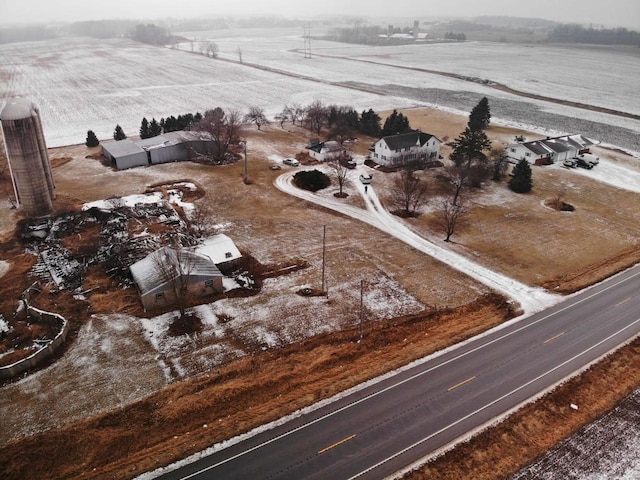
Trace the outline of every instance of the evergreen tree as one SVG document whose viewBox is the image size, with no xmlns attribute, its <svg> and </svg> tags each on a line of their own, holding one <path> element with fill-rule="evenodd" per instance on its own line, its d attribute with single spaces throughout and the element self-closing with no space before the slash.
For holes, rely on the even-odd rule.
<svg viewBox="0 0 640 480">
<path fill-rule="evenodd" d="M 487 157 L 484 151 L 491 149 L 491 142 L 483 131 L 479 130 L 473 130 L 468 126 L 463 133 L 452 142 L 453 151 L 449 157 L 455 162 L 457 166 L 465 165 L 469 168 L 475 159 L 481 163 L 486 163 Z"/>
<path fill-rule="evenodd" d="M 508 187 L 513 191 L 517 193 L 527 193 L 531 190 L 533 185 L 531 168 L 529 162 L 525 159 L 521 159 L 516 165 L 513 170 L 512 176 L 508 183 Z"/>
<path fill-rule="evenodd" d="M 140 138 L 143 139 L 149 138 L 151 136 L 149 127 L 149 123 L 145 116 L 142 120 L 140 130 Z"/>
<path fill-rule="evenodd" d="M 469 117 L 468 127 L 473 130 L 485 130 L 489 125 L 491 116 L 490 111 L 489 105 L 487 97 L 483 97 L 475 107 L 471 111 Z"/>
<path fill-rule="evenodd" d="M 369 111 L 363 111 L 360 118 L 359 127 L 359 131 L 364 134 L 374 137 L 379 137 L 382 129 L 380 124 L 381 120 L 380 116 L 372 109 L 367 110 Z"/>
<path fill-rule="evenodd" d="M 395 135 L 401 133 L 410 128 L 409 122 L 408 118 L 401 113 L 398 113 L 396 109 L 392 113 L 385 121 L 381 134 L 382 137 L 391 135 Z"/>
<path fill-rule="evenodd" d="M 89 130 L 87 134 L 86 142 L 85 143 L 87 147 L 95 147 L 99 145 L 99 141 L 97 137 L 93 131 Z"/>
<path fill-rule="evenodd" d="M 156 118 L 152 118 L 152 120 L 149 125 L 149 129 L 150 137 L 154 137 L 160 135 L 162 132 L 162 128 L 159 123 L 154 119 Z"/>
<path fill-rule="evenodd" d="M 118 140 L 117 141 L 126 139 L 127 138 L 120 125 L 118 124 L 115 129 L 113 135 L 114 140 Z"/>
</svg>

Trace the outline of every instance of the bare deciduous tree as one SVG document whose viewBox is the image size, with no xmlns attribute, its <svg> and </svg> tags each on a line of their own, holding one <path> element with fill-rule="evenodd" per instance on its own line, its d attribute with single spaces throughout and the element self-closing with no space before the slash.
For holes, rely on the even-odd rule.
<svg viewBox="0 0 640 480">
<path fill-rule="evenodd" d="M 467 213 L 464 197 L 459 196 L 456 203 L 452 197 L 443 199 L 440 203 L 439 222 L 445 231 L 446 235 L 445 241 L 450 243 L 450 239 L 463 216 Z"/>
<path fill-rule="evenodd" d="M 185 249 L 180 248 L 164 247 L 153 256 L 153 266 L 156 273 L 163 283 L 168 285 L 175 300 L 175 304 L 179 311 L 181 319 L 185 318 L 189 304 L 189 291 L 190 277 L 193 272 L 195 267 L 194 254 Z"/>
<path fill-rule="evenodd" d="M 343 194 L 343 187 L 345 183 L 348 174 L 348 170 L 343 164 L 340 160 L 335 160 L 329 163 L 329 164 L 333 171 L 337 182 L 339 186 L 339 192 L 338 196 L 340 197 L 347 196 Z"/>
<path fill-rule="evenodd" d="M 454 205 L 458 203 L 458 199 L 462 194 L 464 189 L 467 185 L 467 172 L 465 169 L 461 169 L 455 166 L 447 166 L 445 170 L 444 176 L 452 186 L 452 201 Z"/>
<path fill-rule="evenodd" d="M 255 123 L 259 131 L 262 125 L 267 125 L 270 123 L 264 113 L 264 109 L 260 107 L 256 106 L 251 106 L 248 113 L 244 117 L 245 122 Z"/>
<path fill-rule="evenodd" d="M 217 58 L 219 50 L 218 46 L 215 42 L 209 41 L 206 45 L 206 49 L 207 55 L 212 57 L 213 58 Z"/>
<path fill-rule="evenodd" d="M 508 156 L 503 146 L 492 148 L 492 149 L 489 155 L 489 162 L 492 174 L 492 181 L 499 181 L 503 179 L 506 174 L 508 167 Z"/>
<path fill-rule="evenodd" d="M 192 130 L 206 132 L 210 134 L 216 147 L 212 155 L 212 160 L 219 165 L 228 161 L 228 153 L 230 145 L 237 143 L 241 132 L 241 115 L 239 111 L 235 110 L 231 110 L 226 113 L 220 107 L 206 111 L 202 119 L 192 127 Z"/>
<path fill-rule="evenodd" d="M 294 126 L 298 120 L 302 121 L 304 117 L 305 111 L 304 107 L 297 103 L 293 103 L 289 105 L 285 105 L 281 114 L 288 117 L 291 121 Z"/>
<path fill-rule="evenodd" d="M 323 127 L 327 124 L 328 116 L 328 110 L 326 106 L 324 106 L 320 100 L 315 100 L 306 108 L 305 115 L 305 122 L 310 130 L 314 131 L 319 136 Z"/>
<path fill-rule="evenodd" d="M 418 209 L 426 203 L 427 199 L 427 184 L 415 175 L 415 170 L 412 165 L 408 165 L 400 171 L 399 175 L 394 178 L 391 190 L 391 196 L 392 202 L 403 215 L 408 217 L 415 216 Z"/>
<path fill-rule="evenodd" d="M 279 113 L 275 116 L 275 120 L 279 123 L 281 128 L 284 128 L 284 123 L 290 119 L 290 118 L 285 106 L 285 108 L 283 111 Z"/>
</svg>

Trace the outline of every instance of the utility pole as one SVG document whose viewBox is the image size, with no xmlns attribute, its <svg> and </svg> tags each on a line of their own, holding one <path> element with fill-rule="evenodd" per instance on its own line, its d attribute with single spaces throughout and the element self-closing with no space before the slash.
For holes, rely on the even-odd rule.
<svg viewBox="0 0 640 480">
<path fill-rule="evenodd" d="M 362 340 L 363 336 L 363 322 L 364 318 L 363 311 L 363 298 L 364 284 L 364 280 L 361 280 L 360 285 L 360 300 L 359 321 L 359 330 L 360 340 Z"/>
<path fill-rule="evenodd" d="M 311 58 L 311 36 L 310 38 L 311 27 L 310 23 L 307 23 L 307 24 L 303 26 L 304 48 L 304 58 Z"/>
<path fill-rule="evenodd" d="M 245 184 L 248 184 L 248 175 L 247 154 L 247 142 L 243 140 L 239 143 L 243 146 L 244 150 L 244 180 L 243 180 Z"/>
<path fill-rule="evenodd" d="M 325 295 L 327 294 L 325 280 L 325 269 L 326 247 L 326 225 L 323 225 L 323 238 L 322 259 L 322 291 Z"/>
</svg>

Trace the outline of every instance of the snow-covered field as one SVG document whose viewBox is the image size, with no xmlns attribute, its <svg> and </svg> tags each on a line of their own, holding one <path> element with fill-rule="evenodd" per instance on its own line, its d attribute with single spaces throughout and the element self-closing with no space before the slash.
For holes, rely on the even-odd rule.
<svg viewBox="0 0 640 480">
<path fill-rule="evenodd" d="M 489 95 L 495 124 L 519 125 L 544 133 L 582 133 L 638 153 L 639 121 L 518 97 L 475 83 L 395 67 L 418 67 L 486 78 L 529 92 L 640 114 L 640 98 L 637 94 L 637 80 L 640 76 L 640 51 L 590 50 L 572 47 L 532 46 L 479 43 L 386 47 L 368 47 L 313 41 L 313 59 L 292 50 L 304 48 L 299 30 L 282 31 L 227 31 L 185 34 L 197 39 L 211 38 L 219 45 L 221 59 L 237 60 L 236 48 L 241 47 L 244 61 L 280 71 L 273 72 L 190 53 L 190 43 L 181 44 L 181 50 L 150 47 L 125 40 L 65 39 L 44 42 L 0 45 L 0 109 L 7 98 L 18 95 L 29 97 L 40 107 L 48 146 L 83 143 L 90 128 L 101 138 L 110 138 L 117 123 L 130 135 L 137 134 L 142 116 L 159 118 L 216 107 L 246 109 L 252 105 L 262 106 L 271 117 L 293 101 L 304 105 L 314 100 L 380 110 L 426 105 L 466 113 L 482 95 Z M 5 440 L 55 426 L 84 415 L 85 409 L 95 412 L 126 403 L 164 385 L 170 381 L 210 367 L 221 360 L 244 354 L 237 345 L 253 337 L 256 348 L 268 348 L 341 326 L 334 322 L 355 322 L 356 313 L 336 310 L 336 304 L 357 304 L 358 284 L 344 285 L 332 292 L 333 305 L 320 297 L 308 299 L 295 294 L 309 280 L 304 271 L 265 281 L 265 295 L 222 301 L 197 308 L 205 326 L 200 338 L 170 337 L 166 332 L 171 319 L 170 314 L 146 320 L 118 314 L 96 316 L 80 330 L 78 339 L 63 358 L 50 367 L 3 388 L 4 405 L 28 404 L 34 407 L 14 415 L 0 415 L 0 430 Z M 381 287 L 368 293 L 371 319 L 417 312 L 424 306 L 392 279 L 372 271 Z M 640 181 L 616 164 L 603 161 L 595 170 L 578 172 L 639 192 Z M 61 390 L 78 391 L 76 397 L 58 407 L 63 421 L 50 414 L 51 394 Z M 83 374 L 66 385 L 55 384 L 60 372 L 72 368 Z M 126 377 L 122 372 L 142 366 L 145 383 Z M 300 313 L 312 303 L 318 314 L 315 322 Z M 637 458 L 637 448 L 621 455 Z M 348 88 L 354 84 L 380 93 Z M 605 474 L 573 478 L 611 478 Z M 0 278 L 8 266 L 0 261 Z M 277 310 L 285 322 L 269 313 Z M 94 385 L 90 396 L 86 385 Z M 277 306 L 272 292 L 278 292 Z"/>
<path fill-rule="evenodd" d="M 312 58 L 305 58 L 300 51 L 304 45 L 299 29 L 222 30 L 217 32 L 186 32 L 181 35 L 194 39 L 193 54 L 190 42 L 181 44 L 179 50 L 147 46 L 125 40 L 63 39 L 39 43 L 19 43 L 0 46 L 0 106 L 6 98 L 17 95 L 30 97 L 40 106 L 48 145 L 55 146 L 84 142 L 88 128 L 94 130 L 100 138 L 110 138 L 117 123 L 130 135 L 137 134 L 142 116 L 159 118 L 216 107 L 246 109 L 252 105 L 260 105 L 271 118 L 289 103 L 307 104 L 316 99 L 329 104 L 348 104 L 359 110 L 371 107 L 378 110 L 416 106 L 433 106 L 466 114 L 483 94 L 490 97 L 494 123 L 527 126 L 543 133 L 583 133 L 629 150 L 639 151 L 640 121 L 520 97 L 480 84 L 407 69 L 417 67 L 489 79 L 523 91 L 640 114 L 640 99 L 636 94 L 640 65 L 638 51 L 533 45 L 515 45 L 478 42 L 380 47 L 369 47 L 312 40 Z M 234 60 L 235 64 L 198 55 L 198 42 L 208 38 L 219 45 L 221 59 Z M 242 61 L 276 71 L 266 71 L 238 64 L 237 48 L 242 48 Z M 363 89 L 348 88 L 356 85 Z"/>
<path fill-rule="evenodd" d="M 640 389 L 636 391 L 613 410 L 598 420 L 586 426 L 550 450 L 543 456 L 511 478 L 511 480 L 635 480 L 640 478 Z"/>
</svg>

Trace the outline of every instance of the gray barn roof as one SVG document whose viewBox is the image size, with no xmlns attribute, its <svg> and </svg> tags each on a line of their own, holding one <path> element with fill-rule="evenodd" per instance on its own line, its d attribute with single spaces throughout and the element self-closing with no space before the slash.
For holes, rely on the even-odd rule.
<svg viewBox="0 0 640 480">
<path fill-rule="evenodd" d="M 115 141 L 102 144 L 102 148 L 108 152 L 112 157 L 117 158 L 134 154 L 139 153 L 144 151 L 141 147 L 132 141 L 128 139 L 123 140 Z"/>
<path fill-rule="evenodd" d="M 170 265 L 178 263 L 178 258 L 188 265 L 183 269 L 191 276 L 200 276 L 221 277 L 222 275 L 219 270 L 210 258 L 204 255 L 185 249 L 180 249 L 179 253 L 174 249 L 170 247 L 163 247 L 130 266 L 132 276 L 142 295 L 164 290 L 169 282 L 174 279 L 180 274 L 177 270 L 171 279 L 166 278 L 159 270 L 158 265 L 160 261 Z M 161 259 L 165 256 L 165 260 Z"/>
<path fill-rule="evenodd" d="M 535 154 L 541 155 L 553 152 L 559 153 L 574 150 L 580 150 L 598 143 L 579 134 L 572 135 L 569 135 L 526 142 L 521 144 Z"/>
</svg>

